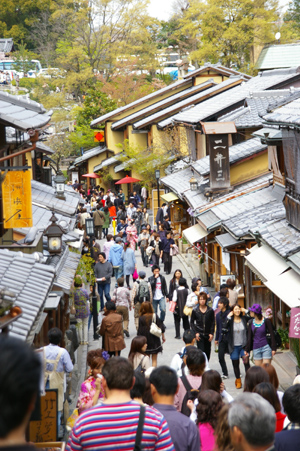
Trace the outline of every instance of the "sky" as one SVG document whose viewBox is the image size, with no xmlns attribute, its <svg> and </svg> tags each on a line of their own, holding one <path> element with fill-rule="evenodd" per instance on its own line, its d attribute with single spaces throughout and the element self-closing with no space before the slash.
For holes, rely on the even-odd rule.
<svg viewBox="0 0 300 451">
<path fill-rule="evenodd" d="M 172 9 L 172 5 L 174 0 L 150 0 L 150 4 L 148 8 L 149 14 L 154 17 L 156 17 L 160 20 L 168 20 Z"/>
</svg>

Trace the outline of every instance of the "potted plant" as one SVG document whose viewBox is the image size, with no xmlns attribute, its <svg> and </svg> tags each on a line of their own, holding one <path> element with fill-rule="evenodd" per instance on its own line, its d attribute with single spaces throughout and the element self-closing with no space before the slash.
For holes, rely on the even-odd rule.
<svg viewBox="0 0 300 451">
<path fill-rule="evenodd" d="M 292 338 L 290 339 L 291 343 L 291 349 L 295 357 L 297 362 L 296 369 L 296 374 L 299 375 L 300 373 L 300 340 L 296 338 Z"/>
<path fill-rule="evenodd" d="M 280 335 L 282 342 L 282 349 L 289 349 L 289 333 L 288 329 L 284 329 L 281 327 L 279 327 L 278 330 L 278 334 Z"/>
</svg>

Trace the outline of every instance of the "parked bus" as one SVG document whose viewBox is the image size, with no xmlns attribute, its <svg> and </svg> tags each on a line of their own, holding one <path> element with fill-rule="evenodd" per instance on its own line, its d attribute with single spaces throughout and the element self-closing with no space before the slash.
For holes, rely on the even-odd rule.
<svg viewBox="0 0 300 451">
<path fill-rule="evenodd" d="M 24 72 L 20 71 L 20 62 L 12 59 L 3 59 L 1 60 L 0 61 L 0 71 L 14 71 L 14 73 L 18 73 L 18 74 L 20 78 L 24 77 Z M 34 78 L 38 75 L 42 68 L 40 61 L 34 59 L 30 61 L 29 66 L 30 67 L 28 71 L 27 72 L 27 76 L 30 77 Z"/>
</svg>

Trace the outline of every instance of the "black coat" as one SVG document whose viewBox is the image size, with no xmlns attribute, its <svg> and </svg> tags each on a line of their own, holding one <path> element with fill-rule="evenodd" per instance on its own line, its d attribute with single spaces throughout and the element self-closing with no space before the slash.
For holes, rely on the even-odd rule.
<svg viewBox="0 0 300 451">
<path fill-rule="evenodd" d="M 159 276 L 161 280 L 161 290 L 164 297 L 166 297 L 168 296 L 168 292 L 167 285 L 165 277 L 160 274 Z M 156 284 L 157 280 L 158 279 L 153 276 L 151 276 L 150 278 L 149 276 L 148 282 L 150 283 L 153 295 L 153 298 L 156 288 Z"/>
<path fill-rule="evenodd" d="M 170 301 L 172 300 L 174 291 L 179 285 L 176 285 L 175 281 L 173 280 L 175 279 L 171 279 L 170 283 L 169 284 L 169 291 L 168 296 L 167 296 Z M 186 282 L 185 284 L 185 288 L 189 288 Z"/>
<path fill-rule="evenodd" d="M 233 315 L 231 318 L 227 319 L 227 323 L 226 326 L 228 330 L 227 339 L 228 345 L 228 349 L 230 354 L 233 352 L 234 348 L 234 322 Z M 242 347 L 244 349 L 247 343 L 247 327 L 248 323 L 251 318 L 248 316 L 241 316 L 241 319 L 244 325 L 244 329 Z"/>
<path fill-rule="evenodd" d="M 277 349 L 275 337 L 273 328 L 272 323 L 269 318 L 265 318 L 265 320 L 266 332 L 270 334 L 271 340 L 271 349 L 275 351 Z M 250 320 L 248 324 L 247 339 L 247 343 L 245 349 L 248 353 L 252 350 L 253 350 L 253 344 L 254 336 L 252 328 L 253 319 L 251 322 Z"/>
<path fill-rule="evenodd" d="M 160 207 L 157 212 L 156 216 L 155 221 L 158 225 L 160 223 L 162 224 L 164 220 L 164 217 L 163 208 Z"/>
<path fill-rule="evenodd" d="M 209 335 L 214 335 L 215 322 L 215 318 L 213 309 L 211 307 L 207 307 L 207 311 L 204 315 L 200 310 L 199 305 L 197 305 L 192 311 L 190 324 L 191 322 L 191 328 L 194 332 L 195 334 L 198 333 L 201 335 L 209 336 L 207 335 L 211 334 Z"/>
<path fill-rule="evenodd" d="M 162 352 L 162 347 L 160 338 L 150 333 L 150 329 L 152 321 L 149 317 L 151 315 L 147 314 L 148 315 L 142 315 L 139 319 L 139 324 L 138 328 L 137 335 L 141 336 L 145 336 L 147 340 L 147 347 L 146 354 L 157 354 L 158 352 Z M 161 329 L 164 334 L 165 331 L 165 327 L 163 323 L 156 314 L 156 321 L 157 326 Z"/>
</svg>

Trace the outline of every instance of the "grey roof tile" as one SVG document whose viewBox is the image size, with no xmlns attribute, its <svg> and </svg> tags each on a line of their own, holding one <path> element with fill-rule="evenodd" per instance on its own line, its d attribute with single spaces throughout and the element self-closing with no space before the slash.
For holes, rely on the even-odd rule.
<svg viewBox="0 0 300 451">
<path fill-rule="evenodd" d="M 263 117 L 264 120 L 269 123 L 289 124 L 300 125 L 300 115 L 299 111 L 300 103 L 300 98 L 290 102 L 280 107 L 274 109 L 274 111 L 266 114 Z"/>
<path fill-rule="evenodd" d="M 84 152 L 83 155 L 75 159 L 72 165 L 72 166 L 76 166 L 84 161 L 85 161 L 93 157 L 101 154 L 106 151 L 110 151 L 104 146 L 97 146 L 97 147 L 90 149 Z"/>
<path fill-rule="evenodd" d="M 261 235 L 263 240 L 268 244 L 283 257 L 291 256 L 293 253 L 299 252 L 300 246 L 300 232 L 290 225 L 285 218 L 285 214 L 283 218 L 276 218 L 272 221 L 262 224 L 258 227 L 256 229 Z M 253 229 L 255 231 L 255 226 Z"/>
<path fill-rule="evenodd" d="M 185 191 L 190 190 L 190 185 L 189 180 L 192 178 L 193 174 L 192 170 L 189 168 L 187 168 L 171 174 L 161 179 L 161 182 L 169 188 L 181 198 Z"/>
<path fill-rule="evenodd" d="M 292 67 L 296 64 L 300 64 L 300 43 L 294 43 L 292 44 L 285 44 L 268 46 L 262 49 L 255 66 L 257 69 L 262 70 L 278 68 L 285 68 Z"/>
<path fill-rule="evenodd" d="M 81 257 L 81 254 L 69 251 L 68 247 L 66 247 L 64 252 L 57 265 L 56 270 L 56 279 L 55 277 L 54 285 L 61 288 L 65 293 L 69 294 L 79 261 Z"/>
<path fill-rule="evenodd" d="M 54 209 L 56 212 L 69 217 L 75 215 L 77 208 L 78 204 L 80 201 L 80 197 L 73 189 L 73 192 L 65 190 L 65 194 L 66 200 L 62 200 L 55 197 L 55 189 L 48 185 L 33 180 L 31 181 L 32 193 L 32 204 L 39 204 L 46 207 L 50 209 Z"/>
<path fill-rule="evenodd" d="M 224 110 L 238 106 L 245 98 L 250 96 L 251 92 L 264 90 L 277 87 L 294 78 L 299 77 L 298 68 L 292 67 L 294 68 L 277 70 L 267 71 L 253 78 L 241 85 L 231 89 L 229 96 L 227 92 L 221 93 L 216 97 L 207 100 L 185 112 L 180 113 L 174 116 L 173 119 L 174 123 L 186 123 L 197 124 L 198 122 L 220 116 Z"/>
</svg>

